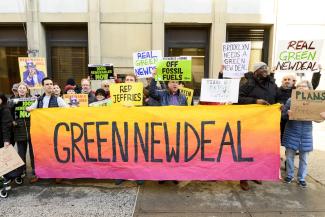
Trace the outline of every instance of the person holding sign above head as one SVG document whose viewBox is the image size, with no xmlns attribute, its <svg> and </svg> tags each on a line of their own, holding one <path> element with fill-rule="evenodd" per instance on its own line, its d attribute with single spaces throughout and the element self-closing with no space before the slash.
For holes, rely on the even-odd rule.
<svg viewBox="0 0 325 217">
<path fill-rule="evenodd" d="M 284 180 L 285 183 L 291 183 L 294 179 L 294 158 L 298 150 L 299 152 L 299 166 L 297 176 L 298 180 L 297 181 L 298 185 L 305 188 L 307 185 L 305 178 L 307 174 L 307 159 L 308 153 L 313 150 L 313 140 L 312 125 L 312 121 L 308 121 L 288 120 L 285 129 L 283 137 L 282 142 L 286 149 L 286 177 Z M 311 82 L 304 80 L 297 84 L 297 90 L 313 90 Z M 288 119 L 291 113 L 290 109 L 291 103 L 291 98 L 289 98 L 284 107 L 282 113 L 282 117 Z"/>
<path fill-rule="evenodd" d="M 157 87 L 157 81 L 154 79 L 152 79 L 150 84 L 149 91 L 149 96 L 159 101 L 161 106 L 175 105 L 178 106 L 186 106 L 187 104 L 186 96 L 180 93 L 179 88 L 179 83 L 180 82 L 171 80 L 167 82 L 167 89 L 158 90 Z M 156 73 L 156 69 L 152 70 L 152 76 L 155 77 Z"/>
<path fill-rule="evenodd" d="M 238 104 L 255 104 L 268 105 L 277 103 L 279 99 L 278 94 L 278 89 L 273 78 L 269 76 L 267 69 L 267 64 L 263 62 L 256 62 L 253 67 L 253 76 L 249 76 L 246 83 L 241 86 L 239 90 L 239 95 Z M 249 190 L 249 186 L 247 180 L 241 180 L 240 183 L 241 188 L 246 191 Z M 257 180 L 252 180 L 258 184 L 262 184 L 262 182 Z"/>
<path fill-rule="evenodd" d="M 30 112 L 31 110 L 36 109 L 43 108 L 62 107 L 69 107 L 61 97 L 57 97 L 53 95 L 53 81 L 49 78 L 47 77 L 42 80 L 42 85 L 44 90 L 44 94 L 37 99 L 32 105 L 26 108 L 26 111 Z M 36 175 L 29 181 L 32 183 L 33 183 L 38 181 L 38 177 Z"/>
<path fill-rule="evenodd" d="M 75 87 L 71 85 L 66 85 L 64 89 L 65 94 L 76 94 Z"/>
</svg>

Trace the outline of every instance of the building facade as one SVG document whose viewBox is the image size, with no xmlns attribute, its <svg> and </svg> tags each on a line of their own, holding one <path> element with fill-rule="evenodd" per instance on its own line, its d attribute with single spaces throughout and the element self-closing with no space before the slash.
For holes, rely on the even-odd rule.
<svg viewBox="0 0 325 217">
<path fill-rule="evenodd" d="M 325 16 L 322 16 L 322 0 L 288 0 L 284 1 L 278 0 L 54 0 L 0 0 L 0 92 L 9 93 L 12 84 L 20 81 L 17 56 L 39 56 L 46 57 L 48 74 L 62 86 L 68 78 L 74 78 L 78 82 L 87 75 L 87 64 L 113 63 L 117 74 L 133 73 L 132 52 L 146 50 L 162 50 L 165 56 L 173 56 L 186 55 L 193 57 L 193 82 L 188 85 L 198 90 L 202 78 L 213 78 L 217 77 L 222 61 L 222 43 L 228 41 L 252 41 L 251 62 L 263 61 L 272 66 L 274 62 L 276 45 L 279 40 L 292 39 L 312 39 L 325 40 Z M 320 63 L 325 66 L 324 56 L 325 52 L 324 46 Z M 323 78 L 319 87 L 325 89 L 325 83 Z"/>
</svg>

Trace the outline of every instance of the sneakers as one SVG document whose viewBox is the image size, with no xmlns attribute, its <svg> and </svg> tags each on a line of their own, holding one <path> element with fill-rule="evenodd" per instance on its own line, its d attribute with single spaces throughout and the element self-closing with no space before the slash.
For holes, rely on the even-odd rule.
<svg viewBox="0 0 325 217">
<path fill-rule="evenodd" d="M 307 186 L 307 185 L 306 181 L 302 180 L 300 181 L 298 181 L 298 185 L 304 188 L 308 187 Z"/>
<path fill-rule="evenodd" d="M 285 183 L 289 184 L 294 180 L 293 176 L 292 178 L 288 177 L 287 176 L 284 180 Z"/>
</svg>

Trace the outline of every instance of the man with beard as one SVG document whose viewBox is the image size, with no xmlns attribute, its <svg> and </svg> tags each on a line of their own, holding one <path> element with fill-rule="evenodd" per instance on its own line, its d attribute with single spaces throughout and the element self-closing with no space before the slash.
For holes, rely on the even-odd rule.
<svg viewBox="0 0 325 217">
<path fill-rule="evenodd" d="M 240 87 L 239 91 L 239 95 L 238 104 L 255 104 L 268 105 L 277 103 L 279 100 L 278 89 L 273 78 L 269 76 L 267 69 L 267 64 L 263 62 L 256 62 L 253 67 L 253 75 L 248 77 L 247 82 Z M 249 190 L 249 186 L 247 180 L 241 180 L 240 183 L 241 188 L 246 191 Z M 262 182 L 257 180 L 252 180 L 258 184 L 262 184 Z"/>
</svg>

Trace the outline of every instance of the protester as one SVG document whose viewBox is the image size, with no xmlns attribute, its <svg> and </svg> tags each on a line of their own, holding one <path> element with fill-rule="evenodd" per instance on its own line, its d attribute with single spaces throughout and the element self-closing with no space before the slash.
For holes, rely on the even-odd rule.
<svg viewBox="0 0 325 217">
<path fill-rule="evenodd" d="M 25 165 L 18 169 L 17 168 L 18 172 L 16 179 L 15 178 L 16 183 L 22 183 L 22 179 L 26 174 L 26 158 L 27 148 L 29 148 L 29 152 L 31 165 L 32 169 L 32 173 L 33 177 L 35 175 L 34 156 L 33 156 L 31 140 L 30 133 L 30 118 L 28 117 L 21 117 L 17 115 L 14 111 L 15 110 L 15 106 L 13 106 L 12 111 L 13 109 L 14 117 L 13 126 L 14 134 L 14 138 L 15 142 L 17 142 L 18 153 L 21 159 L 24 161 Z M 14 100 L 14 104 L 16 104 L 20 101 L 32 100 L 30 97 L 29 90 L 27 84 L 23 83 L 20 83 L 18 87 L 18 97 Z"/>
<path fill-rule="evenodd" d="M 101 88 L 105 90 L 105 98 L 109 98 L 110 97 L 109 86 L 110 84 L 108 80 L 103 80 L 101 84 Z"/>
<path fill-rule="evenodd" d="M 64 89 L 65 94 L 76 94 L 75 87 L 71 85 L 66 85 Z"/>
<path fill-rule="evenodd" d="M 307 159 L 308 153 L 312 151 L 313 149 L 312 121 L 306 121 L 288 120 L 285 129 L 282 142 L 286 149 L 286 177 L 284 180 L 285 183 L 291 183 L 294 179 L 294 159 L 297 151 L 299 151 L 299 166 L 298 170 L 297 179 L 298 185 L 305 188 L 307 185 L 305 178 L 307 174 Z M 312 85 L 309 81 L 305 80 L 299 82 L 297 86 L 297 90 L 313 90 Z M 290 109 L 291 101 L 291 97 L 286 103 L 282 112 L 282 117 L 287 119 L 291 112 Z"/>
<path fill-rule="evenodd" d="M 167 84 L 167 89 L 158 90 L 157 87 L 157 83 L 154 78 L 153 80 L 152 78 L 149 89 L 149 96 L 153 98 L 159 102 L 161 106 L 176 105 L 185 106 L 187 105 L 186 96 L 180 93 L 179 88 L 179 82 L 177 81 L 168 81 Z M 156 73 L 156 69 L 152 71 L 152 76 L 154 77 Z"/>
<path fill-rule="evenodd" d="M 151 80 L 155 78 L 146 78 L 147 84 L 145 88 L 144 86 L 143 93 L 144 101 L 143 105 L 148 106 L 160 106 L 160 102 L 159 102 L 153 98 L 151 97 L 150 97 L 149 93 Z M 161 88 L 160 86 L 159 91 Z"/>
<path fill-rule="evenodd" d="M 171 105 L 182 106 L 186 106 L 187 104 L 186 96 L 180 93 L 179 88 L 179 82 L 177 81 L 168 81 L 167 84 L 167 89 L 158 90 L 157 87 L 157 83 L 154 78 L 156 74 L 156 69 L 155 69 L 153 70 L 152 71 L 152 75 L 153 79 L 151 81 L 149 89 L 149 96 L 155 99 L 159 102 L 161 106 L 167 106 Z M 174 180 L 172 181 L 176 184 L 178 184 L 178 181 Z M 159 181 L 159 184 L 162 184 L 166 181 Z"/>
<path fill-rule="evenodd" d="M 6 96 L 2 93 L 0 93 L 0 148 L 10 145 L 10 134 L 13 120 L 8 106 L 7 105 L 7 100 Z"/>
<path fill-rule="evenodd" d="M 10 136 L 12 125 L 13 120 L 8 106 L 7 105 L 7 100 L 6 96 L 2 93 L 0 93 L 0 148 L 2 148 L 10 145 Z M 11 173 L 4 175 L 3 185 L 7 185 L 11 182 L 11 178 L 7 176 Z"/>
<path fill-rule="evenodd" d="M 95 96 L 93 92 L 91 91 L 90 82 L 88 79 L 85 78 L 81 80 L 81 94 L 87 94 L 88 96 L 88 104 L 95 102 Z"/>
<path fill-rule="evenodd" d="M 137 82 L 137 77 L 135 75 L 129 74 L 127 75 L 126 76 L 124 80 L 125 82 L 123 83 L 133 83 Z M 121 179 L 117 179 L 116 181 L 115 179 L 115 184 L 118 185 L 119 185 L 125 181 L 126 180 Z M 136 182 L 138 185 L 142 185 L 144 184 L 144 180 L 136 180 Z"/>
<path fill-rule="evenodd" d="M 63 96 L 62 95 L 60 86 L 56 83 L 54 83 L 53 86 L 53 92 L 54 96 L 59 97 Z"/>
<path fill-rule="evenodd" d="M 106 100 L 105 99 L 105 90 L 100 88 L 101 89 L 97 89 L 95 93 L 95 99 L 96 97 L 95 102 Z"/>
<path fill-rule="evenodd" d="M 26 108 L 26 111 L 30 111 L 29 112 L 34 109 L 44 108 L 61 107 L 68 107 L 68 106 L 62 98 L 54 96 L 53 91 L 53 83 L 51 79 L 47 77 L 42 80 L 42 85 L 44 90 L 44 94 L 37 99 L 32 105 Z M 36 182 L 38 181 L 38 177 L 36 175 L 29 181 L 32 183 Z"/>
<path fill-rule="evenodd" d="M 81 93 L 81 88 L 78 86 L 73 78 L 69 78 L 68 80 L 67 78 L 66 86 L 69 85 L 73 86 L 74 88 L 72 89 L 74 89 L 76 93 Z"/>
<path fill-rule="evenodd" d="M 267 64 L 263 62 L 258 62 L 254 64 L 252 76 L 247 76 L 247 82 L 240 87 L 239 92 L 239 98 L 238 100 L 239 104 L 255 104 L 268 105 L 277 103 L 279 99 L 278 94 L 278 89 L 273 78 L 268 75 Z M 250 189 L 247 180 L 241 180 L 240 183 L 241 188 L 246 191 Z M 257 180 L 252 180 L 258 184 L 262 184 L 262 182 Z"/>
<path fill-rule="evenodd" d="M 13 95 L 12 95 L 8 98 L 11 99 L 18 97 L 18 87 L 19 83 L 15 83 L 14 85 L 13 83 L 12 90 Z"/>
</svg>

